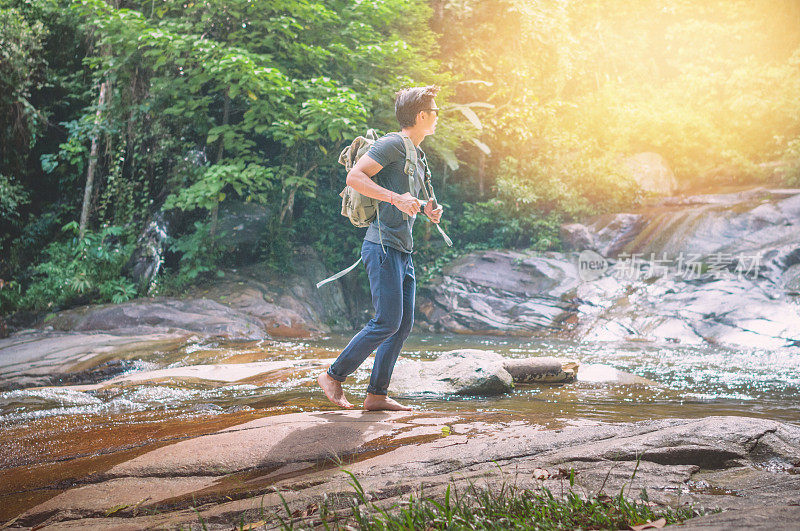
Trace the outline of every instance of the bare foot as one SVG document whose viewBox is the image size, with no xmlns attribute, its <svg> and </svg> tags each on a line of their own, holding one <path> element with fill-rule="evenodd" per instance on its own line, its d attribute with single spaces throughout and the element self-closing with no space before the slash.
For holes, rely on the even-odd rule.
<svg viewBox="0 0 800 531">
<path fill-rule="evenodd" d="M 326 396 L 330 401 L 339 406 L 345 408 L 352 408 L 353 404 L 348 401 L 344 395 L 341 383 L 333 378 L 325 372 L 323 372 L 318 376 L 317 380 L 320 386 L 323 390 Z"/>
<path fill-rule="evenodd" d="M 368 393 L 364 403 L 364 409 L 369 410 L 381 410 L 404 411 L 409 411 L 413 409 L 409 406 L 405 406 L 399 403 L 385 395 L 379 395 Z"/>
</svg>

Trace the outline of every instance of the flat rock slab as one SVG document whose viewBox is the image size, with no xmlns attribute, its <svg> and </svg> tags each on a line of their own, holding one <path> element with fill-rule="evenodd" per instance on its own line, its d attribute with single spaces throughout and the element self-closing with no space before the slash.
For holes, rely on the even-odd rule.
<svg viewBox="0 0 800 531">
<path fill-rule="evenodd" d="M 262 374 L 284 369 L 322 367 L 327 360 L 310 359 L 282 360 L 242 363 L 192 365 L 136 372 L 115 377 L 97 384 L 70 386 L 63 386 L 59 389 L 68 388 L 75 391 L 88 391 L 116 385 L 154 381 L 162 381 L 166 379 L 188 380 L 193 379 L 226 382 L 237 382 Z"/>
<path fill-rule="evenodd" d="M 800 506 L 776 505 L 778 506 L 760 507 L 756 506 L 727 511 L 721 513 L 708 515 L 687 521 L 679 529 L 686 531 L 727 531 L 735 529 L 740 529 L 764 531 L 796 531 L 800 526 Z"/>
<path fill-rule="evenodd" d="M 575 469 L 577 489 L 617 494 L 623 487 L 635 497 L 644 487 L 653 502 L 678 506 L 686 503 L 729 511 L 697 521 L 697 526 L 729 526 L 739 517 L 767 519 L 780 514 L 783 522 L 800 525 L 800 515 L 792 506 L 800 503 L 797 468 L 800 463 L 800 426 L 761 419 L 738 417 L 717 417 L 574 426 L 547 431 L 520 419 L 502 421 L 484 414 L 444 415 L 433 412 L 393 412 L 329 411 L 264 418 L 153 450 L 116 466 L 89 481 L 31 509 L 17 520 L 17 525 L 49 524 L 68 527 L 69 521 L 81 516 L 83 525 L 109 526 L 121 520 L 107 517 L 108 508 L 131 505 L 119 510 L 126 524 L 172 526 L 196 523 L 199 517 L 190 509 L 196 505 L 205 523 L 213 528 L 260 520 L 261 510 L 280 510 L 284 498 L 292 510 L 320 502 L 324 495 L 345 504 L 353 495 L 352 478 L 338 466 L 335 455 L 344 460 L 341 465 L 356 476 L 370 499 L 388 504 L 404 499 L 424 482 L 426 495 L 436 496 L 454 481 L 461 492 L 468 482 L 498 484 L 502 481 L 529 488 L 544 485 L 557 493 L 564 480 L 559 469 Z M 132 506 L 137 503 L 162 512 L 156 524 L 153 516 L 138 516 Z M 143 501 L 147 494 L 136 487 L 156 490 L 154 498 Z M 760 505 L 762 513 L 746 511 Z M 441 427 L 448 426 L 450 435 L 444 436 Z M 170 478 L 161 489 L 157 481 Z M 753 488 L 742 487 L 754 478 Z"/>
<path fill-rule="evenodd" d="M 187 333 L 154 333 L 142 335 L 134 334 L 99 333 L 79 332 L 68 333 L 52 331 L 28 331 L 15 334 L 8 338 L 0 340 L 0 388 L 13 386 L 15 388 L 37 385 L 47 385 L 56 377 L 60 378 L 69 373 L 91 369 L 106 360 L 114 360 L 125 359 L 129 354 L 176 347 L 186 341 Z"/>
<path fill-rule="evenodd" d="M 331 411 L 316 413 L 300 413 L 268 417 L 223 430 L 217 433 L 184 441 L 158 449 L 111 468 L 106 474 L 108 477 L 191 476 L 222 475 L 253 468 L 269 468 L 294 462 L 323 461 L 354 451 L 373 439 L 390 435 L 400 427 L 389 421 L 403 415 L 395 412 Z"/>
</svg>

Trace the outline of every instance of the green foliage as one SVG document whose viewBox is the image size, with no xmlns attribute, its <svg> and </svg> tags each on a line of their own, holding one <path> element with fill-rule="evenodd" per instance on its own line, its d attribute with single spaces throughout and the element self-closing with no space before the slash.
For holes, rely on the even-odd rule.
<svg viewBox="0 0 800 531">
<path fill-rule="evenodd" d="M 0 173 L 19 173 L 24 167 L 27 153 L 34 144 L 42 128 L 43 116 L 31 103 L 31 94 L 33 90 L 43 88 L 42 71 L 45 64 L 41 55 L 42 42 L 46 35 L 46 29 L 41 21 L 27 21 L 24 12 L 16 7 L 12 7 L 15 3 L 4 0 L 0 2 Z"/>
<path fill-rule="evenodd" d="M 33 278 L 31 283 L 15 302 L 17 309 L 52 310 L 65 307 L 79 300 L 93 300 L 118 303 L 131 299 L 136 295 L 135 284 L 122 275 L 122 268 L 129 258 L 133 248 L 132 244 L 121 239 L 123 228 L 115 226 L 104 226 L 99 232 L 87 231 L 82 240 L 77 237 L 78 227 L 76 222 L 70 222 L 61 229 L 72 236 L 68 240 L 51 242 L 45 250 L 45 260 L 32 268 Z"/>
<path fill-rule="evenodd" d="M 178 208 L 182 210 L 206 209 L 210 211 L 226 198 L 226 194 L 222 191 L 229 187 L 240 197 L 264 203 L 266 201 L 267 193 L 273 186 L 275 175 L 273 168 L 266 168 L 256 164 L 246 164 L 240 161 L 230 164 L 222 164 L 214 165 L 204 168 L 200 176 L 191 186 L 181 189 L 166 199 L 163 208 L 167 209 Z"/>
<path fill-rule="evenodd" d="M 18 218 L 19 214 L 19 207 L 29 202 L 29 194 L 24 187 L 10 178 L 0 174 L 0 217 L 9 220 L 13 218 Z"/>
<path fill-rule="evenodd" d="M 176 238 L 171 238 L 168 242 L 168 247 L 171 251 L 180 253 L 179 269 L 173 273 L 167 283 L 170 288 L 176 290 L 181 290 L 193 283 L 210 278 L 224 276 L 224 272 L 218 269 L 216 265 L 226 251 L 224 232 L 218 232 L 212 236 L 210 230 L 210 222 L 196 221 L 194 225 L 194 231 Z"/>
<path fill-rule="evenodd" d="M 767 9 L 761 3 L 712 1 L 699 3 L 677 2 L 665 8 L 659 1 L 558 3 L 521 0 L 469 1 L 445 4 L 435 27 L 442 30 L 442 56 L 461 77 L 455 94 L 460 101 L 487 101 L 495 106 L 480 113 L 484 126 L 479 138 L 492 149 L 483 172 L 480 150 L 465 143 L 457 154 L 472 167 L 463 171 L 462 180 L 473 183 L 480 180 L 476 174 L 484 173 L 488 191 L 494 183 L 500 196 L 518 176 L 528 181 L 522 194 L 537 201 L 554 202 L 554 207 L 574 215 L 611 209 L 636 198 L 635 194 L 618 192 L 619 177 L 610 175 L 616 160 L 638 152 L 654 151 L 665 157 L 682 186 L 702 184 L 709 175 L 724 173 L 726 182 L 760 182 L 765 177 L 756 165 L 780 158 L 800 129 L 800 74 L 800 36 L 796 22 L 800 9 L 796 2 L 782 1 Z M 558 165 L 573 165 L 575 156 L 587 164 L 572 174 L 559 171 Z M 516 171 L 507 175 L 508 160 L 520 161 Z M 591 164 L 606 166 L 604 170 L 591 172 Z"/>
<path fill-rule="evenodd" d="M 561 221 L 560 213 L 556 212 L 548 216 L 537 215 L 529 209 L 523 209 L 512 201 L 505 201 L 501 199 L 493 199 L 488 201 L 464 204 L 464 209 L 456 219 L 454 234 L 459 236 L 459 241 L 475 243 L 485 242 L 491 248 L 528 248 L 541 251 L 559 249 L 560 242 L 558 234 Z"/>
<path fill-rule="evenodd" d="M 800 137 L 792 140 L 784 154 L 785 176 L 786 181 L 789 186 L 800 186 Z"/>
</svg>

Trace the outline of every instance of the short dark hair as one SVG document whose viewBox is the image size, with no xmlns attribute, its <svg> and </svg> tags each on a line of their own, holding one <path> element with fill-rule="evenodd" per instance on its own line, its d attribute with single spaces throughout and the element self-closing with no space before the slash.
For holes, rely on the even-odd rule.
<svg viewBox="0 0 800 531">
<path fill-rule="evenodd" d="M 416 123 L 417 114 L 421 111 L 426 110 L 431 108 L 432 101 L 439 92 L 440 88 L 434 84 L 429 86 L 405 88 L 395 93 L 395 111 L 396 117 L 401 127 L 413 127 Z"/>
</svg>

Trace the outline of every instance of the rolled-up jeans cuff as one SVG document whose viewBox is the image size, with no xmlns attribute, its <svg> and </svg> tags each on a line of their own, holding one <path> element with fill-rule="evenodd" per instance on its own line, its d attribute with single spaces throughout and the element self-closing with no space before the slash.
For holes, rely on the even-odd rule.
<svg viewBox="0 0 800 531">
<path fill-rule="evenodd" d="M 339 376 L 335 374 L 333 374 L 329 369 L 325 372 L 334 379 L 340 382 L 344 382 L 346 379 L 346 377 Z"/>
<path fill-rule="evenodd" d="M 387 391 L 386 389 L 382 390 L 380 390 L 370 385 L 370 386 L 367 387 L 366 392 L 372 394 L 377 395 L 381 395 L 385 396 L 387 395 Z"/>
</svg>

